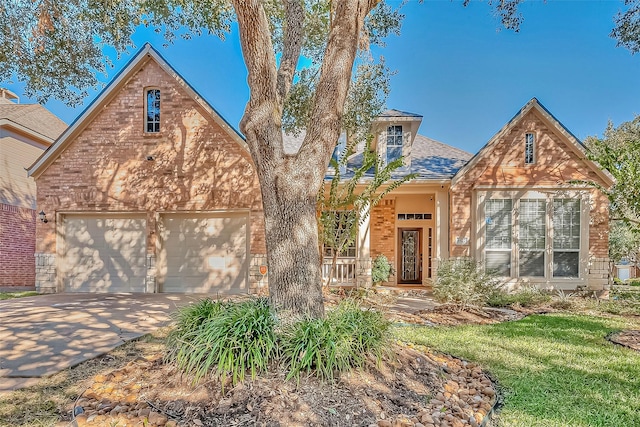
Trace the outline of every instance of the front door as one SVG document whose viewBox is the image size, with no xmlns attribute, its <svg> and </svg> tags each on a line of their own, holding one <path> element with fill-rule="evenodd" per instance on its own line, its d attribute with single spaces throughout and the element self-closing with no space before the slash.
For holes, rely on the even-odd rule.
<svg viewBox="0 0 640 427">
<path fill-rule="evenodd" d="M 399 249 L 398 284 L 422 284 L 422 228 L 399 228 Z"/>
</svg>

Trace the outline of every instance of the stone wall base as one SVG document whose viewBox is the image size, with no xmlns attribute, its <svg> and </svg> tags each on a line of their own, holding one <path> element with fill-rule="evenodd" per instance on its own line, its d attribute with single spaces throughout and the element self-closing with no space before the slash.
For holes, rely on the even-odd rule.
<svg viewBox="0 0 640 427">
<path fill-rule="evenodd" d="M 35 282 L 36 291 L 42 294 L 51 293 L 55 293 L 58 291 L 56 281 L 56 255 L 51 253 L 35 253 L 35 269 L 36 275 Z"/>
</svg>

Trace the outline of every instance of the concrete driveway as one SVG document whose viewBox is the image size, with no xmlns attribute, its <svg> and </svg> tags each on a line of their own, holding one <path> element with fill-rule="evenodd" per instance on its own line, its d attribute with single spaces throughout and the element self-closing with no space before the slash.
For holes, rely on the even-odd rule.
<svg viewBox="0 0 640 427">
<path fill-rule="evenodd" d="M 107 352 L 129 340 L 139 337 L 167 324 L 170 319 L 168 314 L 180 306 L 196 300 L 203 296 L 178 294 L 54 294 L 0 301 L 0 393 L 34 384 L 42 377 L 47 376 Z"/>
</svg>

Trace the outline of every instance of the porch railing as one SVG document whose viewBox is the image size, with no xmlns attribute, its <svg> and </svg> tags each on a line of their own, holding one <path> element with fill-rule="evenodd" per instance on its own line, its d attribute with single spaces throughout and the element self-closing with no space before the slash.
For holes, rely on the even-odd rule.
<svg viewBox="0 0 640 427">
<path fill-rule="evenodd" d="M 356 258 L 337 258 L 334 273 L 330 285 L 356 285 L 356 273 L 357 271 L 356 266 L 357 262 Z M 326 284 L 329 279 L 332 265 L 332 260 L 329 258 L 324 258 L 322 268 L 323 279 Z"/>
</svg>

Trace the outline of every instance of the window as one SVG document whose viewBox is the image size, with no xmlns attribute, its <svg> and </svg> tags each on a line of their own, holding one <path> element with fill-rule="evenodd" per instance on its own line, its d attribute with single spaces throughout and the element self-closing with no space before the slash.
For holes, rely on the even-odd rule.
<svg viewBox="0 0 640 427">
<path fill-rule="evenodd" d="M 519 277 L 545 277 L 545 255 L 546 219 L 546 201 L 541 199 L 522 199 L 520 202 L 518 226 L 519 226 Z"/>
<path fill-rule="evenodd" d="M 156 133 L 160 132 L 160 89 L 150 89 L 146 91 L 146 116 L 145 131 L 148 133 Z"/>
<path fill-rule="evenodd" d="M 432 214 L 430 213 L 408 213 L 404 214 L 397 214 L 397 219 L 400 220 L 431 220 L 432 218 Z"/>
<path fill-rule="evenodd" d="M 586 219 L 582 217 L 581 198 L 553 198 L 542 193 L 530 192 L 525 197 L 532 198 L 512 199 L 486 199 L 484 203 L 484 229 L 485 237 L 484 258 L 487 271 L 493 271 L 502 276 L 536 278 L 556 278 L 577 279 L 581 278 L 580 270 L 581 252 L 587 250 L 581 242 L 581 225 Z M 582 253 L 583 259 L 587 253 Z"/>
<path fill-rule="evenodd" d="M 553 202 L 553 222 L 554 226 L 553 247 L 553 277 L 579 277 L 580 228 L 580 200 L 570 199 L 555 199 Z"/>
<path fill-rule="evenodd" d="M 349 243 L 337 256 L 342 257 L 356 258 L 356 252 L 355 239 L 357 232 L 357 219 L 355 211 L 328 211 L 322 213 L 321 220 L 323 227 L 323 238 L 324 242 L 323 249 L 323 253 L 326 258 L 332 258 L 334 248 L 344 245 L 345 241 Z"/>
<path fill-rule="evenodd" d="M 535 160 L 534 155 L 534 134 L 528 132 L 525 136 L 525 164 L 533 164 Z"/>
<path fill-rule="evenodd" d="M 402 156 L 403 152 L 403 127 L 399 125 L 395 125 L 387 127 L 387 148 L 386 146 L 387 163 L 388 163 Z"/>
<path fill-rule="evenodd" d="M 492 199 L 485 202 L 485 223 L 486 237 L 485 268 L 489 271 L 493 271 L 502 276 L 510 276 L 511 265 L 512 225 L 512 199 Z"/>
</svg>

